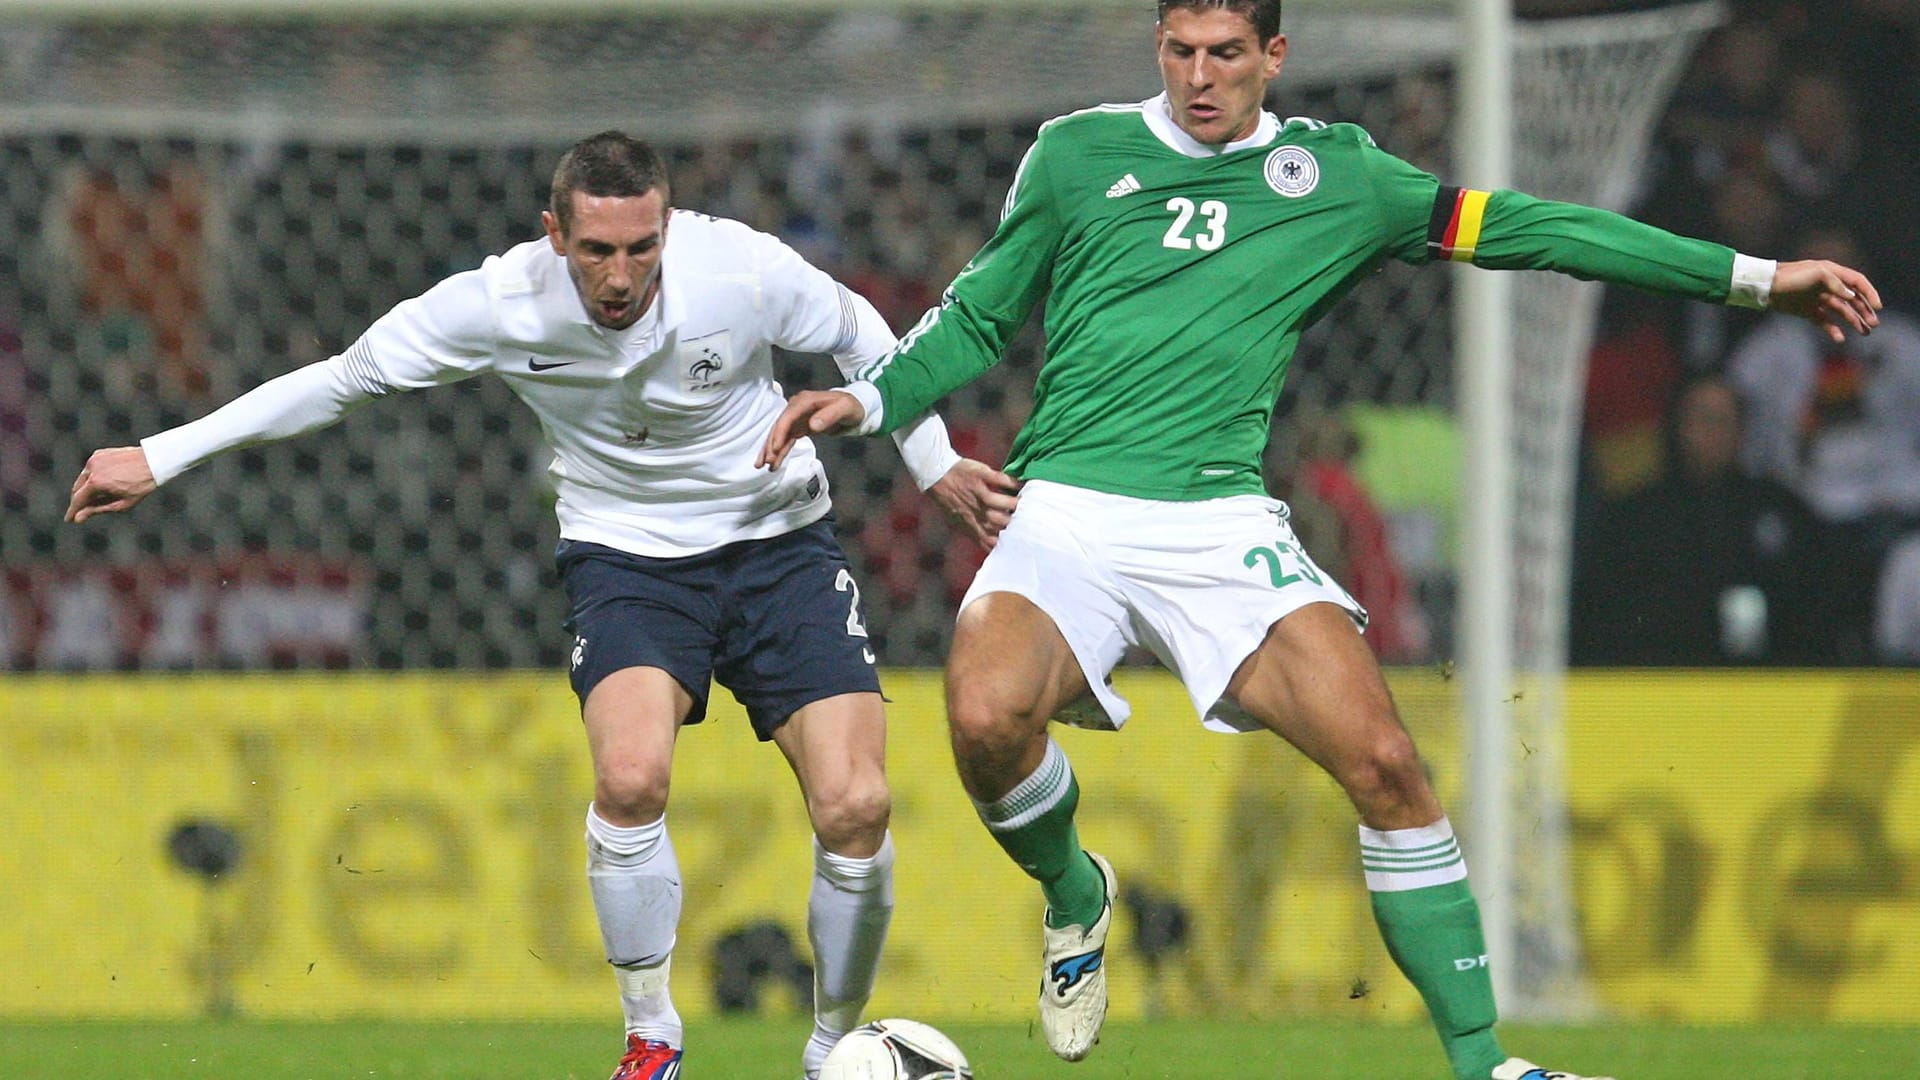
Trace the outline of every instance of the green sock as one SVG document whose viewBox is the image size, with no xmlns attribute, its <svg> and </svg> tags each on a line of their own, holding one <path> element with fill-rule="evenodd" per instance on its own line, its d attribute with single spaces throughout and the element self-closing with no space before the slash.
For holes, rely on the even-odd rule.
<svg viewBox="0 0 1920 1080">
<path fill-rule="evenodd" d="M 1390 955 L 1424 1000 L 1457 1080 L 1486 1080 L 1506 1056 L 1493 1032 L 1496 1008 L 1478 907 L 1465 878 L 1465 865 L 1445 819 L 1433 826 L 1385 833 L 1362 827 L 1362 853 L 1375 917 Z"/>
<path fill-rule="evenodd" d="M 1039 882 L 1048 905 L 1047 924 L 1056 928 L 1069 925 L 1089 926 L 1098 919 L 1105 903 L 1105 879 L 1080 845 L 1073 819 L 1079 796 L 1079 787 L 1063 752 L 1050 740 L 1040 768 L 1000 799 L 986 804 L 976 803 L 976 808 L 996 841 L 1025 873 Z"/>
</svg>

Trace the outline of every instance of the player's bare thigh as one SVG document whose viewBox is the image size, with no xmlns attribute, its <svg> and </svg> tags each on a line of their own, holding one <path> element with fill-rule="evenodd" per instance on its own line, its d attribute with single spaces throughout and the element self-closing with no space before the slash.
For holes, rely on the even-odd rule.
<svg viewBox="0 0 1920 1080">
<path fill-rule="evenodd" d="M 876 854 L 883 842 L 890 814 L 890 797 L 885 774 L 885 721 L 883 701 L 879 694 L 862 692 L 837 695 L 804 705 L 773 731 L 773 740 L 787 758 L 806 801 L 810 820 L 823 847 L 836 854 L 862 859 Z"/>
<path fill-rule="evenodd" d="M 1331 603 L 1312 603 L 1276 621 L 1257 650 L 1238 667 L 1227 691 L 1249 714 L 1303 752 L 1340 782 L 1368 825 L 1382 830 L 1426 826 L 1442 817 L 1441 807 L 1427 780 L 1412 741 L 1401 722 L 1375 657 L 1346 611 Z"/>
<path fill-rule="evenodd" d="M 963 610 L 957 622 L 948 661 L 946 691 L 950 732 L 963 783 L 976 799 L 997 799 L 1038 768 L 1045 751 L 1044 731 L 1050 718 L 1090 689 L 1078 659 L 1052 619 L 1028 598 L 1012 592 L 992 592 L 978 597 Z"/>
<path fill-rule="evenodd" d="M 615 826 L 633 826 L 657 821 L 667 806 L 674 746 L 678 730 L 692 707 L 693 699 L 674 677 L 660 667 L 631 667 L 613 672 L 593 686 L 581 711 L 595 774 L 595 808 L 602 818 Z"/>
</svg>

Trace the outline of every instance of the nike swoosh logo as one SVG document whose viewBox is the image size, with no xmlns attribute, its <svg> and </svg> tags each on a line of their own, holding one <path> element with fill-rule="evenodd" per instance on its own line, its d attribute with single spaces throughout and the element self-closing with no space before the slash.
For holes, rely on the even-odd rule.
<svg viewBox="0 0 1920 1080">
<path fill-rule="evenodd" d="M 565 361 L 543 364 L 530 357 L 528 361 L 529 371 L 540 372 L 571 365 L 578 361 Z"/>
</svg>

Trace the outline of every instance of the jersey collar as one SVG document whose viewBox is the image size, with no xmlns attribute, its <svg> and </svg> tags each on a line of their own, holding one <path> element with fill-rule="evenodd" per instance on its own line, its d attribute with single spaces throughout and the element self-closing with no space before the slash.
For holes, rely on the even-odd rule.
<svg viewBox="0 0 1920 1080">
<path fill-rule="evenodd" d="M 1247 137 L 1220 147 L 1202 143 L 1192 137 L 1171 118 L 1169 96 L 1164 92 L 1142 103 L 1142 116 L 1153 135 L 1170 148 L 1188 157 L 1208 158 L 1246 148 L 1266 146 L 1276 138 L 1280 125 L 1276 117 L 1266 110 L 1261 110 L 1254 132 Z"/>
</svg>

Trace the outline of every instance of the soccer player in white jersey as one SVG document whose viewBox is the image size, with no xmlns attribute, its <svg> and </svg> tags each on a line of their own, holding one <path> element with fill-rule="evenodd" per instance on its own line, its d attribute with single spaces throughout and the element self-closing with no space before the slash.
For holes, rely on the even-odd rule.
<svg viewBox="0 0 1920 1080">
<path fill-rule="evenodd" d="M 319 430 L 374 397 L 494 373 L 538 415 L 552 451 L 561 541 L 556 558 L 571 601 L 571 680 L 580 701 L 596 779 L 586 827 L 589 885 L 625 1012 L 627 1047 L 613 1080 L 665 1080 L 678 1075 L 685 1042 L 667 978 L 681 906 L 681 876 L 665 821 L 673 749 L 681 726 L 703 720 L 711 678 L 728 687 L 746 708 L 757 737 L 776 743 L 796 775 L 816 838 L 807 924 L 815 959 L 815 1026 L 803 1050 L 803 1070 L 813 1077 L 833 1044 L 855 1025 L 870 994 L 893 905 L 882 699 L 852 574 L 830 527 L 827 478 L 809 446 L 770 473 L 755 469 L 755 451 L 784 401 L 771 366 L 771 347 L 832 354 L 844 373 L 888 352 L 896 340 L 874 308 L 774 238 L 733 221 L 672 209 L 666 167 L 646 143 L 609 131 L 578 142 L 556 167 L 543 239 L 519 245 L 396 306 L 341 355 L 277 377 L 203 418 L 123 447 L 94 451 L 74 483 L 68 521 L 130 509 L 158 485 L 227 450 Z M 988 547 L 1016 504 L 1010 477 L 955 453 L 937 416 L 903 429 L 896 442 L 917 484 Z"/>
<path fill-rule="evenodd" d="M 1144 102 L 1099 106 L 1047 122 L 1016 174 L 998 230 L 900 347 L 843 390 L 799 393 L 770 434 L 761 459 L 778 469 L 791 439 L 811 432 L 888 430 L 986 369 L 1044 296 L 1047 349 L 1030 413 L 1011 450 L 1006 471 L 1023 479 L 1019 508 L 963 600 L 946 671 L 949 724 L 960 776 L 989 832 L 1045 895 L 1040 1025 L 1054 1053 L 1073 1061 L 1092 1051 L 1107 1009 L 1105 945 L 1112 920 L 1114 869 L 1081 848 L 1073 822 L 1080 784 L 1046 725 L 1064 710 L 1117 729 L 1130 711 L 1107 677 L 1127 645 L 1147 647 L 1183 679 L 1197 713 L 1215 730 L 1267 730 L 1287 740 L 1338 780 L 1359 814 L 1359 858 L 1387 950 L 1424 999 L 1456 1080 L 1566 1079 L 1502 1050 L 1480 921 L 1459 846 L 1361 633 L 1367 613 L 1312 563 L 1290 528 L 1288 507 L 1266 496 L 1260 465 L 1275 407 L 1299 333 L 1385 260 L 1468 262 L 1493 269 L 1550 269 L 1705 301 L 1764 306 L 1813 319 L 1835 340 L 1876 325 L 1879 298 L 1864 275 L 1830 262 L 1771 263 L 1587 207 L 1450 186 L 1382 150 L 1356 126 L 1275 117 L 1260 106 L 1287 53 L 1279 0 L 1160 0 L 1155 42 L 1165 93 Z"/>
</svg>

